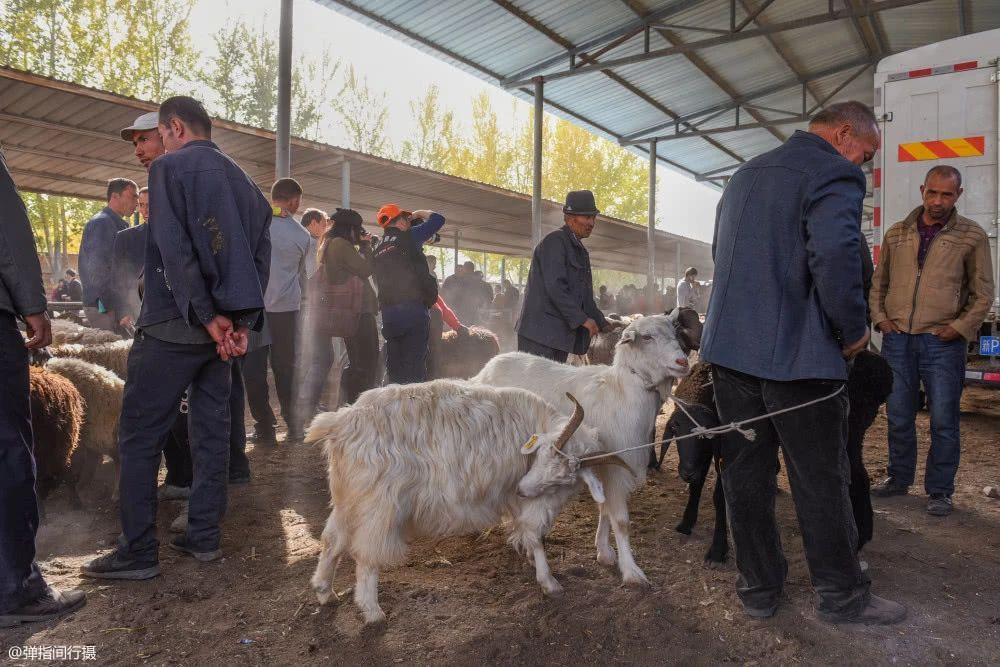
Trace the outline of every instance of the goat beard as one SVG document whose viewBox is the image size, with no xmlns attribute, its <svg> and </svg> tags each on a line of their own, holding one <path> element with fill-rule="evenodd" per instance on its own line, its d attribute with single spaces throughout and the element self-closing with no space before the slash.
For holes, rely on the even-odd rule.
<svg viewBox="0 0 1000 667">
<path fill-rule="evenodd" d="M 656 390 L 660 397 L 661 402 L 665 402 L 672 396 L 673 388 L 676 382 L 676 378 L 671 377 L 667 377 L 662 380 L 654 387 L 650 390 Z"/>
</svg>

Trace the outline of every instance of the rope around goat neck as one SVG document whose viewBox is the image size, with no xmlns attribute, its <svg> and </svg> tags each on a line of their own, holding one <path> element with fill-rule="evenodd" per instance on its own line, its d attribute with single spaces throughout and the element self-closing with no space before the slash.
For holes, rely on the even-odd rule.
<svg viewBox="0 0 1000 667">
<path fill-rule="evenodd" d="M 837 390 L 825 396 L 792 406 L 747 419 L 715 427 L 705 427 L 698 423 L 687 409 L 685 402 L 673 396 L 669 397 L 695 425 L 695 429 L 689 434 L 670 439 L 675 443 L 681 440 L 696 437 L 705 437 L 709 438 L 735 431 L 738 432 L 750 441 L 754 441 L 756 436 L 754 429 L 746 429 L 745 425 L 801 409 L 832 399 L 844 391 L 846 384 L 842 384 Z M 580 462 L 604 458 L 631 451 L 655 446 L 659 442 L 652 442 L 644 444 L 580 458 Z"/>
</svg>

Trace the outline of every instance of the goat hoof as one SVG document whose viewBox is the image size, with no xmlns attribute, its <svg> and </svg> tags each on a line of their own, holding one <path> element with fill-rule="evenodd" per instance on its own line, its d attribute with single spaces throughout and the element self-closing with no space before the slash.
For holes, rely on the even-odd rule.
<svg viewBox="0 0 1000 667">
<path fill-rule="evenodd" d="M 703 564 L 704 567 L 708 569 L 720 569 L 724 568 L 727 560 L 726 554 L 720 555 L 711 554 L 706 554 Z"/>
<path fill-rule="evenodd" d="M 318 601 L 319 605 L 326 605 L 336 594 L 328 584 L 323 584 L 319 585 L 313 584 L 313 589 Z"/>
<path fill-rule="evenodd" d="M 553 579 L 551 582 L 543 582 L 541 585 L 544 593 L 547 597 L 558 598 L 562 596 L 564 592 L 563 587 L 558 582 Z"/>
<path fill-rule="evenodd" d="M 690 536 L 692 532 L 692 528 L 683 523 L 676 525 L 675 530 L 677 532 L 689 536 Z"/>
<path fill-rule="evenodd" d="M 382 609 L 376 606 L 373 610 L 364 610 L 362 613 L 366 625 L 372 625 L 382 623 L 386 621 L 386 615 Z"/>
<path fill-rule="evenodd" d="M 613 550 L 609 549 L 606 551 L 598 549 L 597 558 L 598 563 L 606 567 L 612 567 L 617 565 L 617 558 Z"/>
<path fill-rule="evenodd" d="M 641 571 L 637 573 L 630 573 L 623 576 L 623 582 L 625 586 L 631 589 L 642 590 L 651 588 L 651 584 L 644 574 Z"/>
</svg>

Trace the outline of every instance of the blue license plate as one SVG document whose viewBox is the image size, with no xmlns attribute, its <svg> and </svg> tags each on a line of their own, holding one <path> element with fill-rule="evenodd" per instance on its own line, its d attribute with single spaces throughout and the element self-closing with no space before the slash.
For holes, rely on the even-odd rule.
<svg viewBox="0 0 1000 667">
<path fill-rule="evenodd" d="M 1000 337 L 996 336 L 980 336 L 980 355 L 987 356 L 1000 355 Z"/>
</svg>

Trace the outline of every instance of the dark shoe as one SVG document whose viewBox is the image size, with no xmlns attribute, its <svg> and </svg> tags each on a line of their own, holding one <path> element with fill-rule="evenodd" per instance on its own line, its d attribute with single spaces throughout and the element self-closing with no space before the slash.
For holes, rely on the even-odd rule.
<svg viewBox="0 0 1000 667">
<path fill-rule="evenodd" d="M 228 479 L 228 483 L 231 485 L 240 485 L 249 483 L 251 480 L 251 476 L 249 471 L 230 471 Z"/>
<path fill-rule="evenodd" d="M 764 619 L 772 617 L 776 612 L 778 605 L 776 604 L 769 607 L 751 607 L 744 605 L 744 611 L 749 617 L 760 619 Z"/>
<path fill-rule="evenodd" d="M 897 623 L 906 618 L 907 610 L 903 605 L 871 594 L 868 604 L 857 615 L 846 617 L 826 615 L 821 613 L 820 618 L 828 622 L 837 624 L 842 623 L 856 623 L 870 625 L 888 625 Z"/>
<path fill-rule="evenodd" d="M 118 549 L 91 561 L 82 567 L 82 576 L 102 579 L 143 580 L 152 578 L 160 575 L 160 569 L 157 561 L 137 561 L 121 554 Z"/>
<path fill-rule="evenodd" d="M 263 432 L 256 434 L 252 441 L 255 445 L 265 447 L 274 447 L 277 445 L 277 441 L 275 432 L 272 431 L 268 432 Z M 248 438 L 248 442 L 252 439 Z"/>
<path fill-rule="evenodd" d="M 272 445 L 276 444 L 276 435 L 273 428 L 265 428 L 257 426 L 252 432 L 247 435 L 246 441 L 264 445 Z"/>
<path fill-rule="evenodd" d="M 952 498 L 944 494 L 931 494 L 927 504 L 926 510 L 930 515 L 937 516 L 947 516 L 951 514 L 953 510 Z"/>
<path fill-rule="evenodd" d="M 871 495 L 878 497 L 886 497 L 908 495 L 909 485 L 905 485 L 899 482 L 894 477 L 888 477 L 881 482 L 875 485 L 871 489 Z"/>
<path fill-rule="evenodd" d="M 0 615 L 0 628 L 12 627 L 22 623 L 41 622 L 58 618 L 82 608 L 86 602 L 85 592 L 78 590 L 70 590 L 62 591 L 48 587 L 46 591 L 38 598 L 32 602 L 26 603 L 5 614 Z"/>
<path fill-rule="evenodd" d="M 192 556 L 200 562 L 211 562 L 217 560 L 222 557 L 222 553 L 221 549 L 209 551 L 195 551 L 188 545 L 188 541 L 186 535 L 181 535 L 171 540 L 169 545 L 172 549 Z"/>
</svg>

